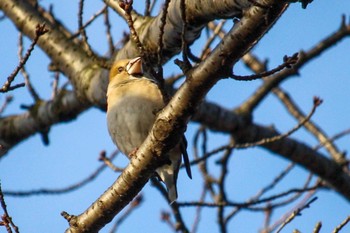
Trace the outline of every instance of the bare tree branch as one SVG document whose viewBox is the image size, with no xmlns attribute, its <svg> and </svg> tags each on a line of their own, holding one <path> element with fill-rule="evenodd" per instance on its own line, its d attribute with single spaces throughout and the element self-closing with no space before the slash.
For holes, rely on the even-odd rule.
<svg viewBox="0 0 350 233">
<path fill-rule="evenodd" d="M 340 232 L 340 230 L 350 222 L 350 216 L 348 216 L 341 224 L 334 229 L 332 233 L 336 233 Z"/>
<path fill-rule="evenodd" d="M 58 195 L 63 194 L 77 190 L 88 184 L 97 178 L 107 166 L 106 164 L 103 164 L 100 166 L 93 172 L 88 176 L 82 180 L 76 183 L 63 188 L 43 188 L 25 191 L 10 191 L 6 190 L 3 192 L 5 195 L 17 197 L 24 197 L 40 195 Z M 112 160 L 116 157 L 117 153 L 118 155 L 118 150 L 117 152 L 111 154 L 111 156 L 107 159 Z"/>
<path fill-rule="evenodd" d="M 16 68 L 7 79 L 6 83 L 0 88 L 0 92 L 5 92 L 24 86 L 24 84 L 20 84 L 11 87 L 11 84 L 14 80 L 19 71 L 22 69 L 29 58 L 32 52 L 40 37 L 49 31 L 45 28 L 45 24 L 37 24 L 35 31 L 35 36 L 32 43 L 31 44 L 24 57 L 22 58 L 21 59 L 17 67 Z"/>
<path fill-rule="evenodd" d="M 12 229 L 10 228 L 13 228 L 16 233 L 19 233 L 19 228 L 15 224 L 12 219 L 12 218 L 9 214 L 2 190 L 1 185 L 0 183 L 0 204 L 4 212 L 4 214 L 1 218 L 2 220 L 0 223 L 0 227 L 3 226 L 5 226 L 8 232 L 11 233 L 12 233 Z"/>
<path fill-rule="evenodd" d="M 283 223 L 277 231 L 276 233 L 282 232 L 280 231 L 297 216 L 301 215 L 301 210 L 302 212 L 305 208 L 309 208 L 311 203 L 312 203 L 317 200 L 317 197 L 315 197 L 313 198 L 304 205 L 303 206 L 299 208 L 294 211 L 293 212 Z"/>
<path fill-rule="evenodd" d="M 106 104 L 105 97 L 109 65 L 116 59 L 147 54 L 151 68 L 157 68 L 162 79 L 162 65 L 175 55 L 182 52 L 184 62 L 178 62 L 183 73 L 169 81 L 171 86 L 180 77 L 186 76 L 185 82 L 178 90 L 169 104 L 159 115 L 151 133 L 132 159 L 129 165 L 111 187 L 83 213 L 77 216 L 63 212 L 62 215 L 68 220 L 70 227 L 66 232 L 97 232 L 127 205 L 136 195 L 154 173 L 154 169 L 166 162 L 162 155 L 175 145 L 184 131 L 189 120 L 202 124 L 194 139 L 195 159 L 192 163 L 202 161 L 199 167 L 204 183 L 200 201 L 191 203 L 176 203 L 171 206 L 175 221 L 164 215 L 164 219 L 174 230 L 189 232 L 180 210 L 182 206 L 197 206 L 197 216 L 193 225 L 194 232 L 197 229 L 201 212 L 204 206 L 216 208 L 221 232 L 228 231 L 228 222 L 241 208 L 266 214 L 265 228 L 268 233 L 271 217 L 275 208 L 289 203 L 309 190 L 309 195 L 322 187 L 331 188 L 350 201 L 350 174 L 346 166 L 349 162 L 323 131 L 310 121 L 311 114 L 307 117 L 292 100 L 286 97 L 287 93 L 277 87 L 280 83 L 298 72 L 301 67 L 337 42 L 349 35 L 350 29 L 343 18 L 342 25 L 338 31 L 307 52 L 301 52 L 301 57 L 298 61 L 293 57 L 277 68 L 267 71 L 266 64 L 259 61 L 245 60 L 254 56 L 245 55 L 271 27 L 288 6 L 287 1 L 267 0 L 231 0 L 219 2 L 212 0 L 206 0 L 204 5 L 194 1 L 175 0 L 166 2 L 163 13 L 153 17 L 149 15 L 157 1 L 146 1 L 145 17 L 132 9 L 132 1 L 104 1 L 106 5 L 87 22 L 83 24 L 83 6 L 84 0 L 80 1 L 78 21 L 81 38 L 71 32 L 54 17 L 52 9 L 47 10 L 42 8 L 37 0 L 1 0 L 0 9 L 24 34 L 33 39 L 35 35 L 31 31 L 36 22 L 44 22 L 50 31 L 37 40 L 38 44 L 51 60 L 50 70 L 55 72 L 55 77 L 52 100 L 42 100 L 31 90 L 36 103 L 26 107 L 27 111 L 23 114 L 0 117 L 0 158 L 16 145 L 35 133 L 42 133 L 44 140 L 49 141 L 47 133 L 52 125 L 72 120 L 91 107 L 97 107 L 105 111 Z M 225 183 L 228 173 L 232 149 L 238 146 L 260 146 L 303 167 L 311 172 L 305 184 L 303 189 L 292 189 L 262 199 L 261 195 L 275 186 L 290 169 L 278 175 L 272 183 L 257 194 L 258 198 L 242 203 L 230 202 Z M 230 76 L 237 79 L 254 79 L 271 75 L 250 99 L 234 110 L 228 110 L 221 106 L 204 101 L 205 94 L 219 81 Z M 253 113 L 256 108 L 272 91 L 276 93 L 299 122 L 296 128 L 282 135 L 274 128 L 262 126 L 253 122 Z M 92 51 L 85 30 L 96 18 L 104 13 L 106 32 L 111 58 L 106 59 Z M 226 150 L 216 165 L 221 169 L 221 174 L 217 179 L 212 173 L 207 161 L 208 130 L 218 131 L 229 135 L 232 141 L 219 150 Z M 231 30 L 223 36 L 222 28 L 224 21 L 217 26 L 216 30 L 208 40 L 200 57 L 202 61 L 191 54 L 190 45 L 195 42 L 205 27 L 215 24 L 210 20 L 237 18 Z M 114 46 L 110 30 L 107 5 L 115 10 L 129 25 L 132 39 L 123 39 L 123 46 L 119 51 Z M 290 134 L 303 125 L 327 148 L 327 155 L 300 141 L 290 138 Z M 242 57 L 258 75 L 244 76 L 231 75 L 234 65 Z M 80 183 L 67 188 L 52 190 L 34 190 L 35 194 L 68 192 L 82 185 Z M 61 73 L 68 78 L 67 84 L 58 88 L 58 77 Z M 216 36 L 221 36 L 222 40 L 212 52 L 210 47 Z M 124 170 L 114 166 L 109 159 L 102 156 L 101 160 L 114 170 Z M 312 173 L 319 177 L 316 184 L 309 188 Z M 300 0 L 304 8 L 312 0 Z M 194 66 L 188 61 L 187 56 L 197 62 Z M 237 207 L 227 215 L 227 207 Z M 214 203 L 206 203 L 205 198 L 212 198 Z M 72 87 L 73 91 L 66 90 L 66 86 Z M 159 186 L 159 190 L 164 193 L 164 187 Z M 201 145 L 202 158 L 198 152 Z M 117 225 L 125 218 L 121 216 Z M 318 232 L 321 227 L 316 227 L 314 231 Z M 90 177 L 81 183 L 86 184 Z M 329 152 L 333 159 L 327 158 Z M 9 89 L 18 87 L 13 84 Z M 198 146 L 200 138 L 203 144 Z"/>
<path fill-rule="evenodd" d="M 204 62 L 187 74 L 187 78 L 191 82 L 185 82 L 177 92 L 169 103 L 159 114 L 151 131 L 146 139 L 132 158 L 131 157 L 130 163 L 112 186 L 94 203 L 83 213 L 79 216 L 65 215 L 70 224 L 70 228 L 66 232 L 96 232 L 113 218 L 123 208 L 127 205 L 146 183 L 152 174 L 156 167 L 165 162 L 161 156 L 176 144 L 182 135 L 190 116 L 193 114 L 193 107 L 198 105 L 212 86 L 221 78 L 225 76 L 228 67 L 230 67 L 261 38 L 286 8 L 287 4 L 282 4 L 271 1 L 266 1 L 272 6 L 268 10 L 258 7 L 252 7 L 246 17 L 242 17 L 242 23 L 232 28 L 224 40 Z M 243 37 L 247 39 L 243 42 L 239 39 Z"/>
</svg>

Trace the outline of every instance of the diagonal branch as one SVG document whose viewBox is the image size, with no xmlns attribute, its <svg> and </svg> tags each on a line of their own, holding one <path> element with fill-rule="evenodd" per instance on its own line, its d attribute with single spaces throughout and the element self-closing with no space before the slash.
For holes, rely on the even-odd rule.
<svg viewBox="0 0 350 233">
<path fill-rule="evenodd" d="M 269 10 L 258 7 L 253 7 L 248 10 L 247 17 L 243 17 L 240 24 L 233 27 L 224 39 L 207 59 L 197 67 L 189 71 L 186 82 L 180 88 L 168 104 L 159 114 L 151 131 L 146 139 L 132 158 L 131 157 L 130 163 L 110 188 L 83 213 L 78 216 L 73 216 L 65 214 L 65 218 L 70 221 L 70 228 L 66 232 L 96 232 L 106 224 L 128 204 L 142 188 L 153 173 L 154 169 L 164 162 L 163 154 L 176 145 L 184 131 L 187 123 L 194 111 L 195 107 L 199 106 L 206 94 L 220 78 L 225 77 L 226 73 L 222 71 L 224 67 L 230 67 L 260 39 L 280 16 L 286 8 L 287 4 L 282 4 L 278 1 L 269 0 L 264 2 L 270 6 Z M 240 38 L 246 38 L 243 42 Z"/>
<path fill-rule="evenodd" d="M 99 105 L 103 105 L 105 93 L 104 85 L 106 85 L 106 81 L 97 80 L 100 76 L 102 68 L 96 65 L 98 63 L 93 61 L 83 49 L 80 42 L 76 40 L 70 40 L 72 34 L 61 25 L 52 18 L 50 18 L 50 14 L 46 12 L 41 8 L 40 12 L 27 1 L 21 0 L 2 0 L 0 3 L 0 8 L 4 13 L 15 25 L 22 33 L 31 38 L 35 38 L 35 29 L 37 25 L 45 24 L 45 28 L 49 31 L 38 39 L 37 44 L 50 58 L 57 69 L 67 76 L 75 88 L 75 90 L 80 101 Z M 79 108 L 76 112 L 81 112 Z"/>
<path fill-rule="evenodd" d="M 14 80 L 19 71 L 22 69 L 29 58 L 36 44 L 41 36 L 48 32 L 46 28 L 45 30 L 45 24 L 40 25 L 39 23 L 36 27 L 35 33 L 35 37 L 29 48 L 26 53 L 24 57 L 21 57 L 19 64 L 16 68 L 7 79 L 6 83 L 0 88 L 0 92 L 6 92 L 14 89 L 17 87 L 24 86 L 24 84 L 16 85 L 16 87 L 12 86 L 11 88 L 11 84 Z"/>
<path fill-rule="evenodd" d="M 83 111 L 90 107 L 92 103 L 101 108 L 105 105 L 105 92 L 107 73 L 88 59 L 85 53 L 73 41 L 65 40 L 68 36 L 53 24 L 24 1 L 0 0 L 0 9 L 13 20 L 16 25 L 33 39 L 31 32 L 37 22 L 49 21 L 46 25 L 50 30 L 44 41 L 40 39 L 38 44 L 56 63 L 62 72 L 72 80 L 75 86 L 82 84 L 88 88 L 77 88 L 86 92 L 82 96 L 88 96 L 89 103 L 81 96 L 77 97 L 73 92 L 62 91 L 58 99 L 52 102 L 44 102 L 37 106 L 36 111 L 0 119 L 0 145 L 6 149 L 0 148 L 0 154 L 3 155 L 10 148 L 37 132 L 40 127 L 48 127 L 54 124 L 74 119 Z M 296 140 L 288 138 L 263 146 L 268 150 L 281 155 L 290 160 L 298 163 L 314 172 L 327 181 L 346 198 L 350 199 L 350 181 L 348 175 L 342 171 L 340 167 L 333 163 L 320 153 L 316 152 L 306 145 Z M 247 142 L 278 135 L 276 131 L 269 128 L 247 122 L 240 116 L 217 105 L 210 103 L 203 103 L 199 108 L 193 120 L 204 124 L 213 130 L 234 134 L 241 142 Z M 188 80 L 189 84 L 194 81 L 193 77 L 198 76 L 201 70 L 205 73 L 204 77 L 208 77 L 205 66 L 200 65 Z M 220 66 L 229 64 L 240 56 L 232 57 L 222 63 L 214 63 Z M 196 15 L 200 19 L 191 18 L 191 23 L 202 22 L 205 17 Z M 175 44 L 168 44 L 169 47 L 181 48 L 181 43 L 176 45 L 176 40 L 167 41 Z M 193 40 L 197 39 L 195 31 L 189 32 Z M 241 54 L 244 49 L 238 48 L 236 53 Z M 247 36 L 248 41 L 259 38 Z M 257 22 L 264 23 L 266 18 L 261 18 Z M 54 116 L 54 112 L 60 109 L 58 115 Z M 131 52 L 127 56 L 135 56 L 135 53 Z M 264 32 L 256 31 L 261 37 Z M 242 34 L 240 38 L 244 38 L 247 34 Z M 187 10 L 192 8 L 188 5 Z M 83 69 L 89 67 L 88 71 Z M 229 16 L 234 17 L 235 13 Z M 235 11 L 237 16 L 239 11 Z M 335 43 L 331 41 L 327 44 Z M 222 55 L 226 55 L 224 50 Z M 57 104 L 57 109 L 53 106 Z M 242 133 L 237 133 L 242 129 Z M 213 77 L 218 76 L 214 73 Z M 127 47 L 122 51 L 126 51 Z"/>
<path fill-rule="evenodd" d="M 297 63 L 293 65 L 292 69 L 286 69 L 272 76 L 265 80 L 264 84 L 256 90 L 254 94 L 240 106 L 241 111 L 245 111 L 246 113 L 250 113 L 261 103 L 274 87 L 276 87 L 281 83 L 294 75 L 298 75 L 299 70 L 309 62 L 316 58 L 328 49 L 336 44 L 343 39 L 350 36 L 350 24 L 345 24 L 345 18 L 343 17 L 341 25 L 339 29 L 335 32 L 325 38 L 312 48 L 307 51 L 301 51 L 299 54 L 299 59 Z M 246 55 L 245 60 L 250 60 Z M 258 72 L 262 72 L 261 68 Z"/>
<path fill-rule="evenodd" d="M 35 37 L 34 33 L 36 25 L 44 23 L 49 31 L 38 40 L 38 44 L 50 58 L 57 69 L 69 78 L 75 89 L 76 96 L 70 95 L 67 99 L 73 102 L 66 102 L 59 111 L 65 120 L 74 120 L 80 113 L 93 106 L 102 109 L 106 109 L 106 94 L 108 75 L 107 71 L 103 69 L 84 51 L 81 43 L 76 39 L 71 39 L 74 35 L 60 23 L 56 21 L 52 15 L 41 7 L 35 8 L 25 0 L 0 0 L 0 9 L 15 24 L 19 31 L 31 38 Z M 0 156 L 6 154 L 11 148 L 39 131 L 40 127 L 49 128 L 53 125 L 62 121 L 58 119 L 52 120 L 51 110 L 52 102 L 44 102 L 35 107 L 36 112 L 41 112 L 40 117 L 30 111 L 24 114 L 0 119 Z M 208 4 L 201 5 L 201 11 L 194 2 L 188 2 L 186 9 L 191 12 L 189 22 L 191 26 L 187 31 L 186 40 L 187 44 L 191 44 L 198 38 L 203 27 L 210 21 L 216 18 L 229 17 L 237 17 L 241 15 L 242 8 L 251 4 L 248 0 L 230 1 L 220 4 L 213 0 L 207 0 Z M 169 6 L 164 33 L 163 63 L 173 55 L 181 51 L 181 37 L 182 27 L 179 0 L 173 0 Z M 136 13 L 132 15 L 137 31 L 150 54 L 155 54 L 155 61 L 157 61 L 157 44 L 160 27 L 162 23 L 161 14 L 156 17 L 140 17 Z M 117 53 L 117 58 L 134 57 L 138 55 L 137 49 L 133 43 L 129 42 Z M 114 5 L 116 1 L 105 0 L 105 4 Z"/>
<path fill-rule="evenodd" d="M 39 101 L 27 112 L 23 114 L 8 116 L 5 118 L 0 118 L 0 156 L 5 155 L 12 147 L 41 130 L 55 124 L 69 121 L 75 119 L 82 111 L 86 110 L 88 106 L 85 105 L 81 102 L 77 98 L 74 92 L 63 90 L 61 90 L 52 101 Z"/>
<path fill-rule="evenodd" d="M 169 4 L 165 27 L 161 28 L 163 20 L 161 14 L 155 17 L 141 17 L 138 15 L 133 15 L 134 26 L 140 38 L 140 41 L 147 50 L 149 58 L 157 65 L 158 53 L 158 38 L 161 33 L 160 30 L 164 31 L 163 35 L 162 63 L 164 63 L 177 54 L 181 52 L 182 39 L 181 37 L 183 28 L 181 14 L 181 0 L 172 0 Z M 197 1 L 186 1 L 187 25 L 191 25 L 186 31 L 185 40 L 186 44 L 190 45 L 199 37 L 202 30 L 207 24 L 209 22 L 216 19 L 240 17 L 242 14 L 242 9 L 244 9 L 251 5 L 251 1 L 247 0 L 223 1 L 207 0 L 199 5 Z M 127 57 L 135 57 L 140 55 L 136 45 L 130 40 L 118 53 L 115 59 L 118 60 Z M 103 0 L 106 2 L 113 5 L 110 0 Z M 120 9 L 116 8 L 120 14 Z"/>
</svg>

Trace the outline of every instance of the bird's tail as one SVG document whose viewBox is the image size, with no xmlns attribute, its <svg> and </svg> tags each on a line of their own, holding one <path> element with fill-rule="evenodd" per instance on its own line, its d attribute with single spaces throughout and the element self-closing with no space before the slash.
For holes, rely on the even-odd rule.
<svg viewBox="0 0 350 233">
<path fill-rule="evenodd" d="M 167 188 L 168 192 L 168 196 L 170 204 L 177 200 L 178 195 L 177 194 L 177 188 L 176 183 L 177 181 L 178 169 L 173 170 L 175 169 L 171 166 L 173 165 L 163 165 L 163 166 L 159 168 L 156 170 L 158 174 L 161 179 L 165 184 Z"/>
</svg>

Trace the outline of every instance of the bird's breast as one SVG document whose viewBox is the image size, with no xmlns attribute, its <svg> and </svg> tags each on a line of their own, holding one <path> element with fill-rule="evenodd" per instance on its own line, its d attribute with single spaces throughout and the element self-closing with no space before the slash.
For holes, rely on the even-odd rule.
<svg viewBox="0 0 350 233">
<path fill-rule="evenodd" d="M 108 104 L 107 119 L 109 132 L 113 140 L 122 152 L 127 155 L 136 148 L 140 146 L 147 136 L 155 120 L 157 112 L 164 106 L 163 98 L 156 84 L 150 83 L 143 85 L 133 82 L 133 83 L 117 86 L 115 86 L 112 90 L 108 89 Z"/>
</svg>

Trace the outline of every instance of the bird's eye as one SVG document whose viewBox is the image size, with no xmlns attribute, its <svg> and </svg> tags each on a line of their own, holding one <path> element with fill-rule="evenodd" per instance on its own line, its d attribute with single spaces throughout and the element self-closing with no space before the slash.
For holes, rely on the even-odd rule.
<svg viewBox="0 0 350 233">
<path fill-rule="evenodd" d="M 123 67 L 118 67 L 118 72 L 120 73 L 125 69 Z"/>
</svg>

